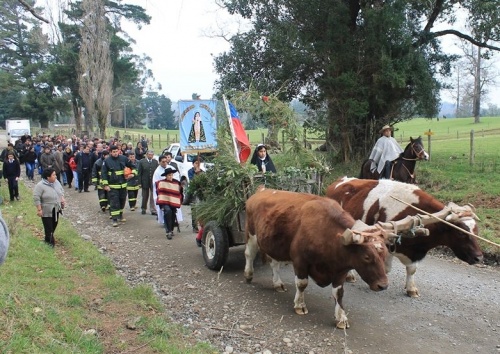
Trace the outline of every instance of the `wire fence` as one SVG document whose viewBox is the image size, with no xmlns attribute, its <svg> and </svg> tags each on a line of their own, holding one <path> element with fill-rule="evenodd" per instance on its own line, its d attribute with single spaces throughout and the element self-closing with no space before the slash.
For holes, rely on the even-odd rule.
<svg viewBox="0 0 500 354">
<path fill-rule="evenodd" d="M 429 131 L 427 136 L 423 138 L 426 151 L 430 154 L 430 160 L 433 165 L 452 166 L 464 169 L 472 169 L 478 171 L 495 171 L 499 170 L 500 160 L 500 129 L 480 129 L 476 131 L 472 129 L 467 132 L 461 131 L 451 131 L 447 134 L 434 135 Z M 403 134 L 400 134 L 397 139 L 403 147 L 409 142 L 409 137 L 405 138 Z"/>
<path fill-rule="evenodd" d="M 422 137 L 426 150 L 430 155 L 430 160 L 434 164 L 452 164 L 464 168 L 473 168 L 482 171 L 499 171 L 500 159 L 500 128 L 470 130 L 469 131 L 449 129 L 434 136 L 430 130 Z M 163 149 L 171 143 L 179 142 L 179 132 L 173 133 L 168 131 L 142 132 L 116 130 L 105 135 L 107 139 L 118 138 L 121 143 L 133 143 L 134 147 L 140 141 L 142 136 L 146 137 L 149 147 L 155 149 Z M 60 128 L 54 127 L 50 131 L 38 128 L 34 128 L 33 135 L 44 134 L 58 135 L 70 137 L 74 134 L 74 130 L 67 128 Z M 319 139 L 313 135 L 309 134 L 304 130 L 302 143 L 305 148 L 313 150 L 325 143 L 324 139 Z M 266 135 L 264 131 L 259 134 L 248 134 L 251 145 L 255 146 L 266 141 Z M 410 141 L 410 134 L 404 131 L 400 131 L 395 136 L 403 149 Z M 279 137 L 282 152 L 292 145 L 283 130 Z"/>
</svg>

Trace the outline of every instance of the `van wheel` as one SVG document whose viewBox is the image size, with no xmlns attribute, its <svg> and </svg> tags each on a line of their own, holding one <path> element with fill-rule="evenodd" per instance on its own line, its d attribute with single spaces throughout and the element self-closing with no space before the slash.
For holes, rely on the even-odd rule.
<svg viewBox="0 0 500 354">
<path fill-rule="evenodd" d="M 206 266 L 210 269 L 215 270 L 219 270 L 225 263 L 227 259 L 229 251 L 229 247 L 228 236 L 225 230 L 218 225 L 215 221 L 210 221 L 204 226 L 202 238 L 202 251 Z"/>
</svg>

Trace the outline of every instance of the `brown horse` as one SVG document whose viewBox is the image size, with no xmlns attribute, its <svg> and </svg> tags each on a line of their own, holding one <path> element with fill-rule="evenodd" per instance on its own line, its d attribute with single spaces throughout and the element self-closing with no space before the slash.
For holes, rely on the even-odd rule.
<svg viewBox="0 0 500 354">
<path fill-rule="evenodd" d="M 403 152 L 393 163 L 391 171 L 391 177 L 392 179 L 406 183 L 415 183 L 415 166 L 417 160 L 429 160 L 429 155 L 425 150 L 420 135 L 418 138 L 414 139 L 410 137 L 410 142 L 406 147 Z M 370 169 L 372 163 L 372 159 L 368 159 L 363 162 L 359 179 L 379 179 L 379 174 L 376 169 L 373 173 Z"/>
</svg>

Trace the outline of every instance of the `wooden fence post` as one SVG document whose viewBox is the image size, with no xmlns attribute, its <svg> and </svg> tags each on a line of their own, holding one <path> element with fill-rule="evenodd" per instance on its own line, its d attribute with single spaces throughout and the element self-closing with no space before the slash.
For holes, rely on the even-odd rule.
<svg viewBox="0 0 500 354">
<path fill-rule="evenodd" d="M 471 130 L 470 135 L 470 156 L 469 160 L 470 166 L 473 166 L 474 164 L 474 130 Z"/>
<path fill-rule="evenodd" d="M 261 143 L 264 144 L 265 144 L 264 133 L 261 133 Z"/>
<path fill-rule="evenodd" d="M 283 129 L 282 134 L 282 150 L 284 153 L 285 149 L 285 132 Z"/>
<path fill-rule="evenodd" d="M 431 159 L 431 129 L 429 129 L 428 140 L 428 149 L 429 159 L 428 161 L 432 160 Z"/>
<path fill-rule="evenodd" d="M 306 128 L 303 129 L 304 143 L 304 148 L 307 149 L 307 137 Z"/>
</svg>

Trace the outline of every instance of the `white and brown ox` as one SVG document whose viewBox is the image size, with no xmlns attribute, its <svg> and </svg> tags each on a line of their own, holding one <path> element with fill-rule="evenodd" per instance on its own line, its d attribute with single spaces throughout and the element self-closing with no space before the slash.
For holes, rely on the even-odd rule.
<svg viewBox="0 0 500 354">
<path fill-rule="evenodd" d="M 294 267 L 296 291 L 294 302 L 295 313 L 303 315 L 308 313 L 304 298 L 304 291 L 308 284 L 309 276 L 320 286 L 325 287 L 332 284 L 335 303 L 335 318 L 339 328 L 349 327 L 346 315 L 342 307 L 343 285 L 349 269 L 355 269 L 371 290 L 378 291 L 386 289 L 388 284 L 385 268 L 385 260 L 388 253 L 381 235 L 365 237 L 348 232 L 355 224 L 355 220 L 333 200 L 315 195 L 265 189 L 251 196 L 246 203 L 246 246 L 245 253 L 246 263 L 244 275 L 249 283 L 253 277 L 253 262 L 258 251 L 270 257 L 273 274 L 273 286 L 278 291 L 286 291 L 279 274 L 280 262 L 292 262 Z"/>
<path fill-rule="evenodd" d="M 399 220 L 409 215 L 417 215 L 416 210 L 392 198 L 393 196 L 420 209 L 429 213 L 433 213 L 443 209 L 445 205 L 416 186 L 395 181 L 387 180 L 365 180 L 344 177 L 336 181 L 328 187 L 326 196 L 335 200 L 356 219 L 360 219 L 369 225 L 381 221 L 394 221 Z M 448 246 L 458 258 L 470 264 L 474 264 L 481 261 L 483 256 L 475 238 L 444 223 L 439 223 L 429 226 L 429 237 L 405 238 L 390 247 L 390 254 L 387 259 L 387 273 L 391 268 L 393 254 L 406 266 L 406 293 L 412 297 L 419 297 L 419 291 L 415 284 L 414 277 L 418 262 L 424 258 L 428 251 L 438 246 Z M 475 214 L 469 212 L 451 222 L 463 230 L 478 234 L 478 228 Z M 350 274 L 348 279 L 353 279 L 354 275 Z"/>
</svg>

